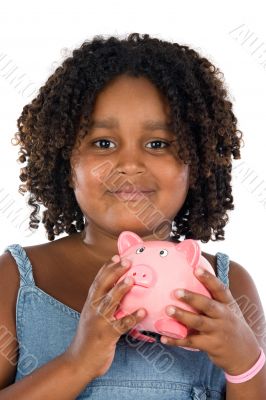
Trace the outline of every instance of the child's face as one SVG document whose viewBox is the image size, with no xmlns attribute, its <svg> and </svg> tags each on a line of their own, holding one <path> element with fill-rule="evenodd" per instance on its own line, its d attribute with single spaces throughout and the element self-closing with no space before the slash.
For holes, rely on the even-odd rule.
<svg viewBox="0 0 266 400">
<path fill-rule="evenodd" d="M 157 213 L 158 220 L 164 219 L 171 222 L 184 203 L 189 187 L 189 167 L 177 157 L 177 142 L 170 143 L 176 136 L 170 129 L 149 129 L 142 126 L 147 120 L 169 122 L 168 115 L 169 108 L 163 96 L 151 82 L 143 77 L 139 78 L 120 76 L 98 94 L 91 117 L 95 122 L 109 118 L 115 119 L 115 124 L 108 123 L 98 124 L 91 128 L 79 147 L 74 149 L 71 159 L 72 175 L 72 184 L 77 201 L 89 225 L 94 224 L 109 236 L 118 236 L 122 230 L 131 230 L 142 236 L 150 235 L 154 228 L 154 214 Z M 127 201 L 114 191 L 124 185 L 137 189 L 138 184 L 153 192 L 142 194 L 142 200 Z M 95 175 L 93 169 L 98 168 L 99 175 Z M 165 142 L 171 144 L 168 147 Z M 171 228 L 169 223 L 169 233 Z"/>
</svg>

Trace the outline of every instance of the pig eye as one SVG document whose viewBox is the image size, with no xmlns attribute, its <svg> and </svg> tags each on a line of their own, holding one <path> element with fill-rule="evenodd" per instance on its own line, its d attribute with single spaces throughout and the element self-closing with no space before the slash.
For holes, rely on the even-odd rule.
<svg viewBox="0 0 266 400">
<path fill-rule="evenodd" d="M 145 247 L 140 247 L 142 248 L 138 248 L 136 251 L 137 255 L 138 254 L 144 251 Z"/>
<path fill-rule="evenodd" d="M 167 250 L 161 250 L 160 252 L 160 256 L 164 257 L 167 256 L 168 252 Z"/>
</svg>

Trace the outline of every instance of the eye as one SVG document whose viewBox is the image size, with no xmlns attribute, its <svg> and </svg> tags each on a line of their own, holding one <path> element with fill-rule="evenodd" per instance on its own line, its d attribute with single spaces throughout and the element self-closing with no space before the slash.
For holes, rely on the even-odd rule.
<svg viewBox="0 0 266 400">
<path fill-rule="evenodd" d="M 149 142 L 149 144 L 156 144 L 150 148 L 157 150 L 155 149 L 159 149 L 159 150 L 170 146 L 170 143 L 160 140 L 157 140 Z M 159 144 L 162 143 L 164 144 L 164 147 L 160 147 Z"/>
<path fill-rule="evenodd" d="M 136 251 L 137 254 L 139 254 L 143 252 L 145 248 L 146 247 L 140 247 L 142 248 L 138 248 Z"/>
<path fill-rule="evenodd" d="M 168 251 L 164 249 L 159 251 L 161 252 L 159 253 L 161 257 L 163 257 L 167 256 L 168 252 Z"/>
<path fill-rule="evenodd" d="M 149 142 L 147 146 L 148 148 L 154 150 L 161 150 L 171 146 L 171 145 L 172 144 L 165 141 L 159 140 L 155 140 L 150 142 Z M 114 144 L 111 140 L 102 138 L 104 139 L 99 139 L 91 143 L 94 145 L 98 148 L 101 149 L 109 149 L 114 148 Z M 113 144 L 113 146 L 111 148 L 110 145 L 112 142 Z M 151 143 L 152 147 L 148 147 Z M 97 144 L 101 143 L 100 144 L 100 145 Z"/>
<path fill-rule="evenodd" d="M 102 142 L 105 144 L 102 146 L 95 146 L 101 149 L 110 148 L 109 146 L 108 148 L 108 142 L 109 144 L 114 142 L 112 142 L 112 141 L 104 139 L 100 139 L 98 140 L 93 142 L 93 144 L 100 143 L 98 142 Z"/>
</svg>

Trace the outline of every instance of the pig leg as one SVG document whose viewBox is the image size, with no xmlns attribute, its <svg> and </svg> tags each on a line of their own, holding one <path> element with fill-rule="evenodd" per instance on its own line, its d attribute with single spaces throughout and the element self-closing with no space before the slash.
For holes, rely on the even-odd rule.
<svg viewBox="0 0 266 400">
<path fill-rule="evenodd" d="M 185 326 L 172 319 L 161 319 L 157 321 L 156 321 L 154 325 L 157 330 L 160 334 L 179 339 L 180 338 L 184 338 L 187 336 L 188 330 Z M 187 350 L 194 351 L 201 351 L 197 349 L 180 346 L 181 347 Z"/>
<path fill-rule="evenodd" d="M 163 318 L 159 320 L 157 320 L 154 324 L 154 325 L 156 329 L 159 334 L 164 335 L 175 338 L 185 338 L 187 335 L 188 330 L 187 329 L 184 325 L 172 319 L 168 318 Z"/>
<path fill-rule="evenodd" d="M 130 332 L 129 330 L 129 334 L 134 338 L 148 342 L 156 342 L 156 339 L 153 338 L 147 335 L 145 335 L 141 333 L 136 329 L 132 328 Z"/>
</svg>

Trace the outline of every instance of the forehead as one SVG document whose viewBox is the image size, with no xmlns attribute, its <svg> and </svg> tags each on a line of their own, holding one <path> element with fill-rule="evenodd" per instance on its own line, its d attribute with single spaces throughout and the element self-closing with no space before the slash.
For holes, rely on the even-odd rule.
<svg viewBox="0 0 266 400">
<path fill-rule="evenodd" d="M 152 120 L 156 118 L 162 122 L 170 122 L 171 116 L 170 106 L 165 95 L 150 81 L 148 79 L 141 77 L 120 76 L 107 84 L 95 97 L 91 114 L 91 117 L 95 119 L 104 119 L 109 118 L 108 124 L 116 124 L 115 117 L 121 121 L 123 116 L 126 118 L 133 114 L 139 119 Z M 111 122 L 109 117 L 114 120 Z"/>
<path fill-rule="evenodd" d="M 172 123 L 168 121 L 165 119 L 148 119 L 141 121 L 141 125 L 143 129 L 148 131 L 163 130 L 171 131 L 172 127 Z M 118 118 L 110 116 L 111 117 L 102 118 L 98 118 L 92 117 L 91 121 L 90 121 L 89 125 L 91 129 L 97 128 L 116 129 L 120 127 L 120 123 Z"/>
</svg>

